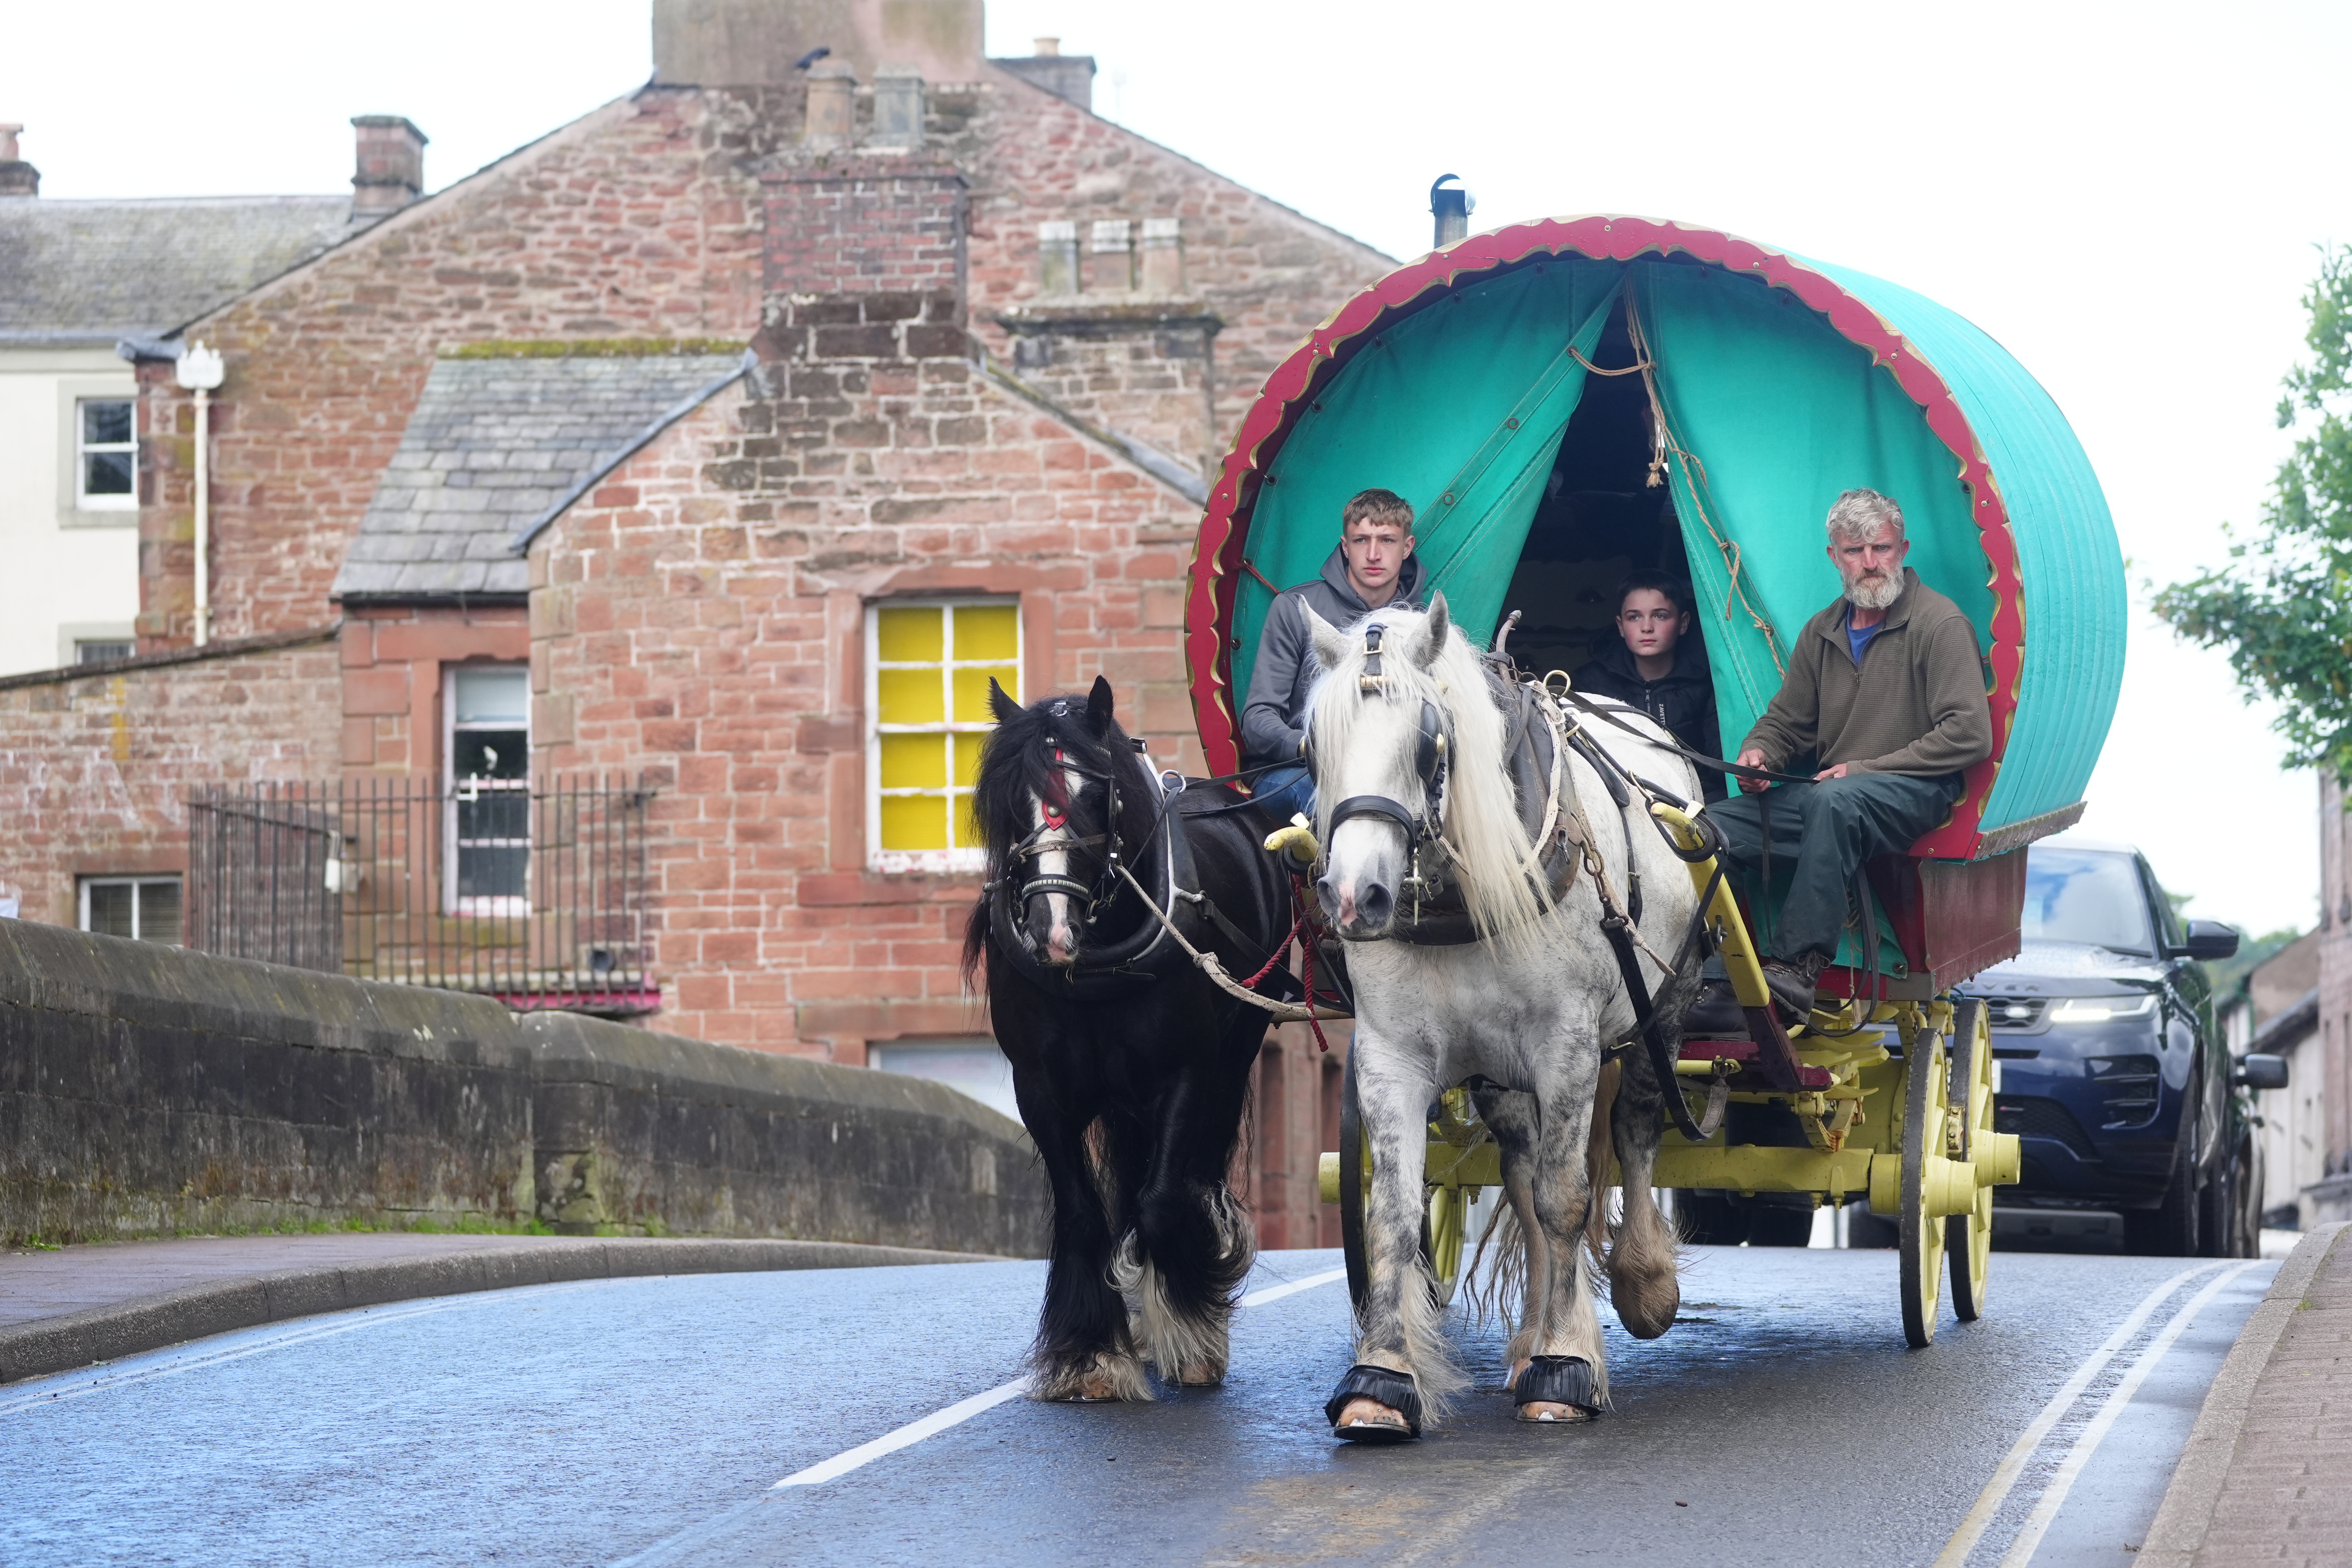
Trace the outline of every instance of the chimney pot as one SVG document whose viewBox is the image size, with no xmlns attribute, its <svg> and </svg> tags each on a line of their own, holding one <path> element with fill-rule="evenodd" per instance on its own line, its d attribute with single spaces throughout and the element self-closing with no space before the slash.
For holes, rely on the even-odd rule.
<svg viewBox="0 0 2352 1568">
<path fill-rule="evenodd" d="M 1034 39 L 1034 47 L 1035 57 L 1056 57 L 1060 54 L 1059 45 L 1061 39 L 1057 37 L 1038 37 Z"/>
<path fill-rule="evenodd" d="M 362 115 L 351 120 L 355 130 L 356 169 L 353 180 L 353 218 L 374 220 L 407 205 L 422 194 L 424 151 L 429 138 L 404 116 Z"/>
<path fill-rule="evenodd" d="M 856 79 L 851 67 L 835 57 L 816 62 L 808 72 L 803 145 L 813 148 L 837 148 L 849 146 L 854 138 Z"/>
<path fill-rule="evenodd" d="M 919 146 L 924 140 L 925 83 L 919 70 L 909 65 L 885 66 L 878 68 L 875 82 L 873 125 L 869 141 L 877 147 L 910 148 Z"/>
<path fill-rule="evenodd" d="M 24 128 L 21 123 L 0 124 L 0 198 L 38 196 L 39 172 L 36 166 L 21 158 L 17 139 Z"/>
</svg>

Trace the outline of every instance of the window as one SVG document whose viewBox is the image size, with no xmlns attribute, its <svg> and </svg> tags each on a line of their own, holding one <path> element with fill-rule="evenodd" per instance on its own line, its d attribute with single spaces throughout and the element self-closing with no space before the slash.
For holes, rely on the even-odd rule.
<svg viewBox="0 0 2352 1568">
<path fill-rule="evenodd" d="M 448 794 L 446 829 L 449 846 L 445 899 L 452 914 L 512 914 L 527 912 L 530 814 L 528 670 L 508 668 L 453 668 L 444 708 L 447 717 L 444 758 Z"/>
<path fill-rule="evenodd" d="M 984 859 L 968 812 L 982 743 L 994 722 L 986 700 L 992 678 L 1014 698 L 1020 696 L 1021 626 L 1016 600 L 891 601 L 870 606 L 867 613 L 868 814 L 869 864 L 885 872 L 980 869 Z"/>
<path fill-rule="evenodd" d="M 73 645 L 75 664 L 85 664 L 130 658 L 135 653 L 135 642 L 131 639 L 96 639 L 76 638 Z"/>
<path fill-rule="evenodd" d="M 176 945 L 181 942 L 182 886 L 179 877 L 86 877 L 79 884 L 79 926 L 83 930 L 110 936 Z"/>
<path fill-rule="evenodd" d="M 2024 940 L 2092 945 L 2131 955 L 2148 956 L 2153 953 L 2147 903 L 2133 857 L 2124 853 L 2038 845 L 2030 848 L 2021 933 Z"/>
<path fill-rule="evenodd" d="M 131 399 L 82 398 L 76 400 L 76 504 L 83 510 L 136 510 L 136 445 Z"/>
</svg>

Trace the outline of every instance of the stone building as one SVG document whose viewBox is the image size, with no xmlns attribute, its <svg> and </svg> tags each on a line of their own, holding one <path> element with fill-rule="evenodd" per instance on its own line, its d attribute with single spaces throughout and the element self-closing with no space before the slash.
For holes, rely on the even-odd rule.
<svg viewBox="0 0 2352 1568">
<path fill-rule="evenodd" d="M 39 169 L 21 154 L 19 124 L 0 124 L 0 674 L 40 669 L 131 652 L 139 608 L 136 381 L 117 345 L 151 337 L 201 315 L 335 244 L 387 210 L 365 185 L 355 195 L 61 200 L 39 196 Z M 379 116 L 357 121 L 363 161 Z"/>
<path fill-rule="evenodd" d="M 0 874 L 30 919 L 83 921 L 93 886 L 131 915 L 191 875 L 191 795 L 209 790 L 190 890 L 223 940 L 284 924 L 218 898 L 299 838 L 301 888 L 325 890 L 345 966 L 363 967 L 398 945 L 353 915 L 407 883 L 410 924 L 446 953 L 523 952 L 488 989 L 520 1006 L 620 996 L 652 1026 L 749 1047 L 957 1076 L 993 1058 L 955 961 L 978 878 L 959 816 L 990 674 L 1026 697 L 1110 678 L 1126 722 L 1165 764 L 1201 770 L 1179 650 L 1181 583 L 1211 463 L 1268 368 L 1388 258 L 1092 114 L 1082 58 L 982 58 L 979 0 L 656 0 L 654 81 L 185 322 L 172 336 L 225 356 L 208 447 L 210 642 L 194 647 L 193 407 L 161 357 L 139 363 L 139 653 L 127 660 L 0 679 L 0 805 L 16 824 Z M 1257 1099 L 1255 1200 L 1265 1245 L 1328 1242 L 1311 1180 L 1336 1119 L 1337 1067 L 1287 1030 L 1269 1045 Z M 623 851 L 642 894 L 621 927 L 546 891 L 560 780 L 622 781 Z M 411 811 L 396 867 L 380 803 L 428 799 L 433 824 Z"/>
<path fill-rule="evenodd" d="M 2305 1042 L 2296 1056 L 2294 1071 L 2315 1078 L 2319 1106 L 2311 1121 L 2323 1131 L 2316 1181 L 2303 1188 L 2304 1216 L 2308 1224 L 2352 1218 L 2352 824 L 2342 787 L 2323 773 L 2320 795 L 2321 899 L 2316 989 L 2313 1003 L 2316 1012 L 2316 1040 Z"/>
</svg>

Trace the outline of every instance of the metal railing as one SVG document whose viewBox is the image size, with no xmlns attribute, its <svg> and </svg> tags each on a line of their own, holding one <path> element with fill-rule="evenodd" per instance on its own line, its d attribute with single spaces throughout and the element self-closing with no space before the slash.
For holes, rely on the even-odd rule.
<svg viewBox="0 0 2352 1568">
<path fill-rule="evenodd" d="M 568 776 L 539 781 L 468 780 L 457 785 L 396 778 L 202 786 L 191 793 L 186 944 L 201 951 L 394 982 L 484 994 L 518 1009 L 561 1008 L 615 1016 L 651 1013 L 660 1005 L 649 971 L 646 824 L 651 791 L 610 781 Z"/>
</svg>

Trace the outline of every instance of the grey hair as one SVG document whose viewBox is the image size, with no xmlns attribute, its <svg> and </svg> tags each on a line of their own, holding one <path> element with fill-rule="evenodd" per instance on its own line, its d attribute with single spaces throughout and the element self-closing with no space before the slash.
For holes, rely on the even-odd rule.
<svg viewBox="0 0 2352 1568">
<path fill-rule="evenodd" d="M 1844 491 L 1828 511 L 1827 531 L 1832 540 L 1857 543 L 1872 539 L 1885 523 L 1892 523 L 1900 536 L 1906 530 L 1901 507 L 1892 499 L 1869 489 L 1856 489 Z"/>
</svg>

